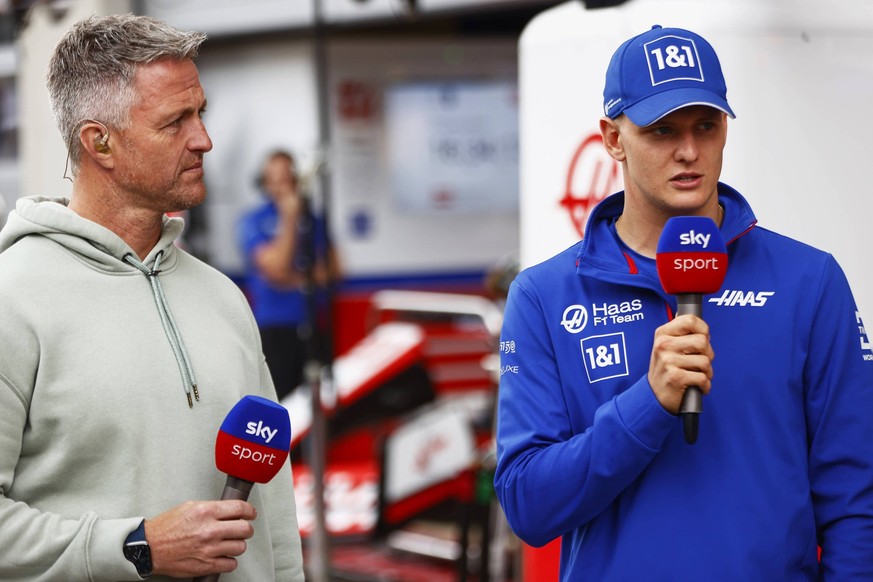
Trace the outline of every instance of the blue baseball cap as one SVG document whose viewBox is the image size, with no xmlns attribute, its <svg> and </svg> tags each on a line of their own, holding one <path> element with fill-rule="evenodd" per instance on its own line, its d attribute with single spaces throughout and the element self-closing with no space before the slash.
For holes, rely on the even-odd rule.
<svg viewBox="0 0 873 582">
<path fill-rule="evenodd" d="M 604 91 L 604 114 L 613 120 L 623 113 L 637 126 L 644 127 L 681 108 L 696 105 L 705 105 L 719 109 L 733 118 L 735 115 L 727 102 L 725 81 L 717 55 L 711 45 L 698 34 L 680 28 L 666 28 L 656 25 L 651 29 L 624 42 L 613 55 L 607 70 Z"/>
</svg>

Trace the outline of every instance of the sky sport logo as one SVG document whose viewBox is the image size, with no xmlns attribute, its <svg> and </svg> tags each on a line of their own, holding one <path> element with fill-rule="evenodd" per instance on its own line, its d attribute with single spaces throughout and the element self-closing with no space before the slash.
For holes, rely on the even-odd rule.
<svg viewBox="0 0 873 582">
<path fill-rule="evenodd" d="M 232 445 L 231 455 L 237 458 L 241 461 L 245 461 L 258 464 L 273 465 L 284 462 L 284 457 L 276 454 L 270 447 L 263 446 L 240 440 Z M 263 420 L 251 421 L 246 424 L 245 434 L 264 441 L 264 445 L 268 445 L 280 430 L 277 428 L 272 428 L 265 424 Z"/>
<path fill-rule="evenodd" d="M 247 427 L 245 433 L 263 439 L 265 443 L 269 443 L 276 435 L 279 431 L 279 429 L 271 429 L 271 427 L 265 425 L 263 421 L 259 420 L 256 424 L 254 421 L 247 423 Z"/>
<path fill-rule="evenodd" d="M 712 235 L 711 234 L 699 233 L 692 229 L 689 232 L 680 234 L 679 238 L 681 246 L 690 245 L 699 245 L 703 250 L 707 248 Z"/>
<path fill-rule="evenodd" d="M 257 483 L 265 483 L 274 477 L 287 458 L 290 447 L 291 430 L 289 413 L 284 407 L 263 397 L 252 395 L 245 395 L 233 408 L 222 423 L 216 439 L 216 467 L 222 472 L 242 480 Z"/>
</svg>

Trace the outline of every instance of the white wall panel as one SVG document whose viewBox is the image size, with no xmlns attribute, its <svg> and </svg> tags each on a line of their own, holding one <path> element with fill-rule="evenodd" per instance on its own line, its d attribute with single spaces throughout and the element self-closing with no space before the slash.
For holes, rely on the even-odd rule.
<svg viewBox="0 0 873 582">
<path fill-rule="evenodd" d="M 429 41 L 423 42 L 344 43 L 333 46 L 330 52 L 330 89 L 331 135 L 332 205 L 336 233 L 343 244 L 344 262 L 351 275 L 416 273 L 483 269 L 518 248 L 518 218 L 516 200 L 466 212 L 449 209 L 411 212 L 400 203 L 404 194 L 393 191 L 384 106 L 385 90 L 395 84 L 416 81 L 455 80 L 516 80 L 516 43 L 512 41 Z M 496 193 L 500 185 L 481 185 L 483 198 L 502 195 L 516 198 L 517 192 Z M 410 126 L 408 132 L 418 131 Z"/>
</svg>

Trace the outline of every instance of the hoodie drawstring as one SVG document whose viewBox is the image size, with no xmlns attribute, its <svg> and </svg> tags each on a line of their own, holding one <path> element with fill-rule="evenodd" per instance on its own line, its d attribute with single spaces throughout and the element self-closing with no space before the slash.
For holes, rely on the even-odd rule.
<svg viewBox="0 0 873 582">
<path fill-rule="evenodd" d="M 157 254 L 152 270 L 147 267 L 130 253 L 123 256 L 123 260 L 138 269 L 146 276 L 150 283 L 157 308 L 167 337 L 176 358 L 182 378 L 184 390 L 188 401 L 189 407 L 193 407 L 192 390 L 195 400 L 199 401 L 199 392 L 194 374 L 187 351 L 162 289 L 162 286 L 158 278 L 160 261 L 163 255 L 163 250 Z"/>
</svg>

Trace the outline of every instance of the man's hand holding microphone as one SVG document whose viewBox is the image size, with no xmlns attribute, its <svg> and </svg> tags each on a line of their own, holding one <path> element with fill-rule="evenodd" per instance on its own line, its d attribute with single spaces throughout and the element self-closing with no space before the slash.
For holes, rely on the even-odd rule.
<svg viewBox="0 0 873 582">
<path fill-rule="evenodd" d="M 232 408 L 219 429 L 215 447 L 216 467 L 228 476 L 220 501 L 189 501 L 144 522 L 145 534 L 151 556 L 151 573 L 182 578 L 196 576 L 195 582 L 215 582 L 221 573 L 234 571 L 237 566 L 236 558 L 246 551 L 246 540 L 254 535 L 253 521 L 257 516 L 256 508 L 246 501 L 254 483 L 267 483 L 284 467 L 289 453 L 291 436 L 290 420 L 287 409 L 267 399 L 250 395 L 244 397 Z"/>
<path fill-rule="evenodd" d="M 683 418 L 685 440 L 690 444 L 695 443 L 698 435 L 699 417 L 702 410 L 702 395 L 710 392 L 713 375 L 712 361 L 715 355 L 710 342 L 709 326 L 702 320 L 702 296 L 720 290 L 725 277 L 728 263 L 726 247 L 715 222 L 708 217 L 680 216 L 668 219 L 660 236 L 656 258 L 657 271 L 664 290 L 677 297 L 676 318 L 656 330 L 648 376 L 649 383 L 662 406 L 673 414 L 680 413 Z"/>
</svg>

